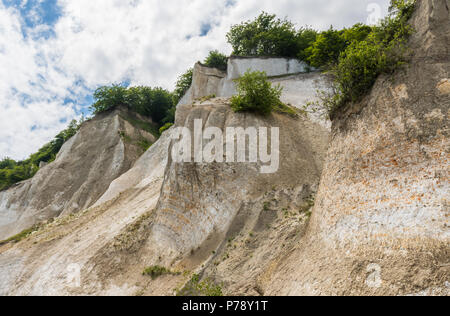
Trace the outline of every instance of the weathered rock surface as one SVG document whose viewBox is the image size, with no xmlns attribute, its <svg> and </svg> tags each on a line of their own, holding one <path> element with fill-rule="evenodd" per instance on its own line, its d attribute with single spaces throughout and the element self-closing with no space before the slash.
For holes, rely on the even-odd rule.
<svg viewBox="0 0 450 316">
<path fill-rule="evenodd" d="M 195 120 L 203 120 L 203 128 L 216 127 L 225 132 L 229 127 L 255 128 L 266 127 L 270 136 L 271 126 L 280 128 L 279 145 L 280 161 L 279 168 L 275 173 L 261 174 L 261 163 L 177 163 L 169 160 L 161 195 L 156 212 L 156 217 L 153 224 L 153 239 L 166 253 L 170 250 L 177 255 L 183 256 L 197 249 L 212 235 L 220 235 L 223 241 L 238 212 L 248 203 L 255 203 L 262 200 L 274 187 L 288 188 L 297 193 L 307 188 L 312 192 L 318 183 L 322 168 L 323 156 L 328 144 L 328 134 L 327 130 L 303 117 L 295 118 L 275 113 L 269 118 L 259 117 L 252 114 L 236 113 L 232 111 L 228 100 L 220 98 L 191 106 L 179 106 L 177 110 L 176 126 L 189 127 L 193 134 Z M 224 134 L 224 155 L 229 141 Z M 252 217 L 260 214 L 261 209 L 254 210 Z M 295 201 L 301 204 L 308 195 Z"/>
<path fill-rule="evenodd" d="M 16 245 L 8 244 L 0 247 L 0 295 L 92 295 L 96 294 L 109 295 L 133 295 L 140 288 L 132 281 L 146 281 L 141 275 L 145 263 L 136 253 L 140 246 L 148 237 L 149 230 L 143 223 L 152 212 L 158 200 L 167 159 L 166 153 L 170 134 L 165 133 L 135 164 L 130 170 L 114 181 L 95 205 L 81 212 L 67 216 L 62 216 L 51 223 L 46 225 L 28 239 Z M 126 264 L 128 274 L 122 274 L 120 268 Z M 169 285 L 173 288 L 177 285 Z"/>
<path fill-rule="evenodd" d="M 412 19 L 417 32 L 410 41 L 413 54 L 411 64 L 391 77 L 380 77 L 369 95 L 361 103 L 350 106 L 333 121 L 331 143 L 326 122 L 303 116 L 296 118 L 276 113 L 268 117 L 232 112 L 227 98 L 193 102 L 198 98 L 214 94 L 220 97 L 223 82 L 237 69 L 239 73 L 245 72 L 249 64 L 282 74 L 272 80 L 284 86 L 283 100 L 299 107 L 314 99 L 316 88 L 326 87 L 324 77 L 316 73 L 286 73 L 286 61 L 266 64 L 243 59 L 241 67 L 230 62 L 227 74 L 196 65 L 193 84 L 186 100 L 178 106 L 175 126 L 165 133 L 135 164 L 130 170 L 106 186 L 89 208 L 73 216 L 59 218 L 19 243 L 0 246 L 0 295 L 37 294 L 49 295 L 68 294 L 170 295 L 186 286 L 192 272 L 221 286 L 226 295 L 405 295 L 449 295 L 450 241 L 448 197 L 450 193 L 449 172 L 450 159 L 448 122 L 450 113 L 449 74 L 450 21 L 448 0 L 422 0 Z M 214 126 L 224 131 L 229 127 L 280 127 L 280 166 L 274 174 L 261 174 L 262 162 L 248 163 L 176 162 L 170 154 L 177 142 L 174 138 L 179 127 L 186 127 L 193 134 L 198 119 L 203 121 L 200 131 Z M 142 275 L 143 268 L 157 264 L 182 273 L 162 276 L 155 280 Z"/>
<path fill-rule="evenodd" d="M 450 95 L 444 86 L 450 75 L 450 16 L 448 0 L 420 0 L 412 21 L 416 32 L 411 40 L 412 60 L 409 66 L 391 77 L 379 79 L 369 96 L 360 104 L 350 107 L 334 120 L 332 138 L 311 222 L 306 235 L 292 254 L 287 255 L 278 265 L 267 287 L 268 294 L 285 295 L 403 295 L 407 294 L 428 295 L 450 295 L 450 257 L 449 198 L 450 194 L 449 171 L 450 161 L 449 138 Z"/>
<path fill-rule="evenodd" d="M 18 184 L 8 190 L 0 192 L 0 240 L 5 239 L 26 229 L 39 222 L 64 214 L 68 214 L 82 210 L 93 205 L 105 192 L 112 181 L 128 170 L 143 152 L 142 147 L 138 145 L 139 141 L 145 140 L 149 142 L 155 142 L 155 136 L 129 123 L 139 119 L 126 110 L 117 110 L 113 112 L 100 115 L 90 121 L 84 123 L 79 132 L 63 146 L 55 161 L 50 164 L 43 166 L 33 178 Z"/>
<path fill-rule="evenodd" d="M 217 97 L 230 97 L 236 94 L 236 86 L 234 80 L 240 77 L 247 71 L 265 71 L 273 84 L 280 85 L 283 89 L 281 100 L 298 108 L 302 108 L 309 102 L 313 102 L 318 101 L 317 90 L 326 90 L 329 86 L 327 82 L 326 76 L 318 72 L 311 72 L 311 70 L 305 63 L 293 58 L 257 57 L 243 57 L 231 56 L 228 61 L 227 71 L 225 72 L 214 68 L 210 68 L 198 63 L 194 66 L 193 79 L 192 85 L 183 98 L 180 100 L 179 105 L 188 105 L 204 97 L 208 97 L 213 95 Z M 320 112 L 316 114 L 309 114 L 310 118 L 328 128 L 330 128 L 330 122 L 323 117 Z"/>
<path fill-rule="evenodd" d="M 136 162 L 135 166 L 112 183 L 108 190 L 93 207 L 73 217 L 58 219 L 16 246 L 7 245 L 0 249 L 0 294 L 14 295 L 19 294 L 141 294 L 164 295 L 173 294 L 174 288 L 180 288 L 188 280 L 189 275 L 167 276 L 151 282 L 147 277 L 141 275 L 144 267 L 157 264 L 179 271 L 201 269 L 201 265 L 209 266 L 213 249 L 218 251 L 231 236 L 266 230 L 269 224 L 285 217 L 282 205 L 288 206 L 298 215 L 282 225 L 293 226 L 295 231 L 304 226 L 308 218 L 299 213 L 317 188 L 328 140 L 328 131 L 318 124 L 310 122 L 306 117 L 293 118 L 279 113 L 267 118 L 232 112 L 228 100 L 221 98 L 178 108 L 175 128 L 169 130 Z M 175 163 L 168 154 L 176 141 L 172 137 L 176 127 L 186 126 L 192 131 L 195 119 L 204 118 L 204 128 L 211 126 L 222 128 L 234 126 L 249 127 L 280 127 L 280 169 L 274 174 L 260 174 L 261 163 Z M 66 278 L 67 270 L 73 268 L 80 272 L 80 286 L 75 286 Z M 276 206 L 275 195 L 280 198 L 279 207 L 270 210 L 264 207 L 266 200 Z M 279 252 L 272 250 L 271 257 Z"/>
</svg>

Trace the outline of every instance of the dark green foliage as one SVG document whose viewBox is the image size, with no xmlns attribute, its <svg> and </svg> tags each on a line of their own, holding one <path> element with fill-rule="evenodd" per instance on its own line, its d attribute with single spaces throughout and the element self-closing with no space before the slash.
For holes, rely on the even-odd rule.
<svg viewBox="0 0 450 316">
<path fill-rule="evenodd" d="M 93 97 L 96 102 L 92 105 L 91 109 L 93 110 L 93 114 L 98 114 L 112 109 L 117 106 L 121 105 L 125 106 L 126 102 L 126 92 L 127 90 L 125 86 L 113 84 L 112 86 L 103 86 L 99 88 L 94 92 Z"/>
<path fill-rule="evenodd" d="M 223 54 L 216 50 L 214 50 L 209 53 L 208 57 L 204 60 L 204 65 L 209 66 L 207 67 L 217 68 L 224 71 L 227 69 L 227 56 Z"/>
<path fill-rule="evenodd" d="M 177 82 L 176 85 L 175 90 L 173 94 L 173 101 L 174 105 L 178 104 L 179 101 L 185 94 L 190 87 L 192 83 L 193 77 L 193 68 L 190 68 L 183 74 L 179 77 Z"/>
<path fill-rule="evenodd" d="M 331 28 L 327 31 L 323 32 L 319 34 L 315 42 L 310 47 L 305 50 L 305 55 L 309 57 L 307 57 L 307 61 L 314 67 L 319 68 L 323 67 L 328 66 L 337 62 L 340 54 L 346 49 L 347 43 L 343 36 L 344 31 L 338 31 Z"/>
<path fill-rule="evenodd" d="M 390 74 L 400 66 L 406 62 L 406 42 L 408 37 L 412 31 L 411 27 L 407 23 L 414 9 L 414 1 L 401 0 L 393 0 L 391 8 L 391 13 L 387 18 L 383 20 L 380 26 L 374 27 L 371 33 L 367 35 L 365 39 L 361 41 L 354 40 L 340 56 L 337 64 L 333 66 L 330 72 L 334 77 L 333 88 L 334 92 L 330 95 L 325 96 L 323 100 L 329 112 L 330 117 L 334 117 L 337 111 L 343 107 L 347 102 L 358 102 L 371 88 L 380 74 Z"/>
<path fill-rule="evenodd" d="M 233 49 L 233 54 L 243 56 L 278 56 L 295 57 L 299 53 L 300 47 L 296 30 L 293 23 L 287 20 L 276 19 L 276 16 L 263 12 L 253 21 L 249 21 L 233 26 L 227 35 L 227 39 Z"/>
<path fill-rule="evenodd" d="M 365 40 L 372 31 L 372 27 L 359 23 L 353 26 L 353 27 L 341 30 L 334 30 L 332 27 L 328 30 L 318 34 L 314 42 L 310 44 L 310 46 L 304 49 L 303 54 L 302 51 L 298 57 L 303 60 L 309 62 L 311 66 L 318 68 L 328 68 L 337 63 L 340 55 L 351 44 Z"/>
<path fill-rule="evenodd" d="M 270 114 L 274 108 L 279 106 L 282 89 L 280 86 L 275 87 L 268 81 L 266 73 L 257 71 L 253 72 L 248 71 L 240 78 L 235 80 L 237 87 L 238 94 L 232 97 L 231 102 L 231 107 L 236 112 L 241 112 L 245 111 L 259 113 L 265 115 Z"/>
<path fill-rule="evenodd" d="M 370 26 L 366 25 L 360 23 L 356 24 L 351 28 L 343 30 L 342 35 L 343 39 L 347 42 L 347 45 L 350 45 L 352 43 L 357 42 L 364 41 L 372 31 L 374 29 Z"/>
<path fill-rule="evenodd" d="M 98 114 L 115 108 L 119 106 L 124 106 L 135 112 L 147 117 L 151 117 L 154 122 L 161 124 L 166 117 L 169 110 L 173 107 L 172 94 L 166 90 L 159 88 L 143 87 L 145 86 L 131 87 L 127 88 L 121 85 L 99 87 L 94 94 L 95 103 L 92 106 L 93 113 Z"/>
<path fill-rule="evenodd" d="M 175 102 L 172 107 L 168 110 L 165 117 L 162 121 L 161 124 L 173 123 L 175 120 L 176 106 Z"/>
<path fill-rule="evenodd" d="M 22 161 L 15 161 L 9 158 L 4 158 L 0 163 L 0 191 L 8 188 L 14 184 L 33 177 L 38 170 L 41 162 L 45 162 L 48 163 L 53 161 L 64 143 L 76 134 L 83 120 L 83 118 L 79 123 L 75 120 L 71 121 L 68 127 L 57 135 L 51 142 L 45 145 L 27 159 Z"/>
<path fill-rule="evenodd" d="M 309 55 L 306 50 L 313 45 L 316 40 L 318 35 L 317 31 L 310 28 L 300 28 L 297 34 L 298 47 L 299 51 L 299 52 L 296 57 L 303 61 L 307 61 L 307 59 Z"/>
</svg>

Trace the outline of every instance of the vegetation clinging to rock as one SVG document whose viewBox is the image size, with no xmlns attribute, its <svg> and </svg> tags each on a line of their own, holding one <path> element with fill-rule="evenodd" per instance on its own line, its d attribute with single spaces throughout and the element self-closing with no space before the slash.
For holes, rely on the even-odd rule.
<svg viewBox="0 0 450 316">
<path fill-rule="evenodd" d="M 150 276 L 153 280 L 161 276 L 166 275 L 179 275 L 179 273 L 176 273 L 164 267 L 158 266 L 153 266 L 145 268 L 142 274 L 146 276 Z"/>
<path fill-rule="evenodd" d="M 194 274 L 189 282 L 181 289 L 176 291 L 177 296 L 201 296 L 218 297 L 223 296 L 223 291 L 221 286 L 214 283 L 212 280 L 208 279 L 201 281 L 199 274 Z"/>
<path fill-rule="evenodd" d="M 332 66 L 329 72 L 333 76 L 332 94 L 325 94 L 322 101 L 326 107 L 331 118 L 349 102 L 358 102 L 372 87 L 379 75 L 392 73 L 407 61 L 407 47 L 406 42 L 409 36 L 412 32 L 412 29 L 408 22 L 414 10 L 415 1 L 409 0 L 391 0 L 390 15 L 382 21 L 381 25 L 373 27 L 371 32 L 362 40 L 353 40 L 351 43 L 340 55 L 337 63 Z"/>
<path fill-rule="evenodd" d="M 163 133 L 174 125 L 173 123 L 167 123 L 159 129 L 159 133 L 161 134 Z"/>
<path fill-rule="evenodd" d="M 217 50 L 215 50 L 210 52 L 207 58 L 205 59 L 204 64 L 205 65 L 209 67 L 217 68 L 224 71 L 227 69 L 227 56 L 221 53 Z"/>
<path fill-rule="evenodd" d="M 179 101 L 185 94 L 190 87 L 192 83 L 193 77 L 193 68 L 190 68 L 178 78 L 173 95 L 173 102 L 175 106 Z"/>
<path fill-rule="evenodd" d="M 236 82 L 238 94 L 232 97 L 231 104 L 232 109 L 236 112 L 253 112 L 265 115 L 270 114 L 274 108 L 278 107 L 281 103 L 280 99 L 282 91 L 282 87 L 278 86 L 273 87 L 271 83 L 268 79 L 266 73 L 257 71 L 253 72 L 247 71 L 242 77 L 235 80 Z"/>
<path fill-rule="evenodd" d="M 19 182 L 26 180 L 33 177 L 39 169 L 41 162 L 46 163 L 54 161 L 63 144 L 76 134 L 76 133 L 85 119 L 83 117 L 80 121 L 72 120 L 66 129 L 62 131 L 50 142 L 41 148 L 35 153 L 30 155 L 28 159 L 20 161 L 16 161 L 7 157 L 0 161 L 0 191 L 4 190 Z"/>
<path fill-rule="evenodd" d="M 168 91 L 161 88 L 154 88 L 142 86 L 134 87 L 126 87 L 122 85 L 112 84 L 114 85 L 99 87 L 94 93 L 94 98 L 95 102 L 91 107 L 95 115 L 115 108 L 119 106 L 124 106 L 135 112 L 147 117 L 151 117 L 153 121 L 161 125 L 165 122 L 170 114 L 169 112 L 173 106 L 172 94 Z"/>
</svg>

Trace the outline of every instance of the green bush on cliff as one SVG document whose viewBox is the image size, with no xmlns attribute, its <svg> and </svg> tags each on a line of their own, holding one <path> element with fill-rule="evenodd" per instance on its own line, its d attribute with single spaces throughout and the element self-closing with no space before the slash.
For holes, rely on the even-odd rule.
<svg viewBox="0 0 450 316">
<path fill-rule="evenodd" d="M 263 11 L 254 21 L 247 21 L 237 25 L 233 25 L 226 38 L 233 48 L 233 54 L 244 56 L 278 56 L 295 57 L 299 52 L 300 48 L 298 38 L 298 34 L 293 23 L 287 20 L 277 19 L 275 15 L 271 15 Z"/>
<path fill-rule="evenodd" d="M 173 95 L 173 105 L 177 105 L 179 101 L 185 94 L 190 87 L 192 83 L 193 79 L 193 68 L 189 68 L 185 73 L 178 77 Z"/>
<path fill-rule="evenodd" d="M 362 41 L 354 40 L 340 55 L 337 63 L 331 68 L 330 72 L 333 78 L 333 93 L 324 97 L 323 100 L 328 110 L 330 117 L 334 117 L 337 112 L 346 104 L 350 102 L 358 102 L 372 87 L 379 75 L 392 73 L 406 62 L 407 49 L 406 42 L 409 36 L 412 32 L 412 28 L 408 25 L 408 21 L 414 9 L 415 2 L 406 0 L 393 0 L 391 4 L 390 15 L 382 21 L 380 25 L 373 28 L 372 32 Z"/>
<path fill-rule="evenodd" d="M 161 134 L 163 133 L 174 125 L 173 123 L 167 123 L 159 129 L 159 133 Z"/>
<path fill-rule="evenodd" d="M 335 30 L 331 27 L 330 29 L 319 34 L 314 42 L 309 47 L 305 49 L 303 55 L 303 60 L 308 62 L 312 66 L 318 68 L 326 69 L 338 62 L 340 56 L 350 44 L 364 41 L 372 31 L 372 27 L 358 23 L 351 27 L 341 30 Z"/>
<path fill-rule="evenodd" d="M 98 114 L 107 111 L 111 110 L 119 106 L 124 106 L 144 116 L 151 117 L 153 121 L 161 125 L 168 115 L 173 106 L 172 95 L 170 92 L 161 88 L 153 88 L 144 86 L 128 87 L 114 84 L 110 86 L 103 86 L 97 89 L 93 94 L 95 102 L 91 107 L 94 114 Z"/>
<path fill-rule="evenodd" d="M 338 59 L 340 54 L 346 47 L 346 42 L 343 36 L 343 31 L 338 31 L 331 28 L 326 31 L 319 34 L 315 42 L 310 47 L 305 50 L 305 56 L 307 56 L 307 61 L 314 67 L 320 68 L 335 63 Z"/>
<path fill-rule="evenodd" d="M 266 73 L 257 71 L 253 72 L 247 71 L 242 77 L 235 80 L 237 88 L 238 94 L 232 97 L 231 104 L 232 109 L 236 112 L 253 112 L 265 115 L 269 114 L 281 103 L 280 98 L 283 89 L 279 86 L 273 87 L 271 83 L 268 79 Z"/>
<path fill-rule="evenodd" d="M 204 65 L 209 66 L 207 67 L 217 68 L 224 71 L 227 69 L 227 56 L 223 54 L 216 50 L 214 50 L 209 53 L 208 57 L 204 60 Z"/>
</svg>

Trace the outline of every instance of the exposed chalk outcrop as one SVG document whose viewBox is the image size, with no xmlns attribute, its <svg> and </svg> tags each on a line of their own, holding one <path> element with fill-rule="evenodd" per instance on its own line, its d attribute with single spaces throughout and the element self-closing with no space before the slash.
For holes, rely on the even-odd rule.
<svg viewBox="0 0 450 316">
<path fill-rule="evenodd" d="M 331 142 L 311 223 L 306 237 L 298 246 L 296 251 L 280 263 L 268 287 L 271 294 L 307 294 L 396 295 L 432 293 L 442 295 L 450 295 L 450 241 L 449 208 L 450 184 L 449 180 L 450 152 L 449 122 L 450 108 L 450 96 L 445 93 L 445 83 L 450 74 L 450 23 L 449 0 L 424 0 L 418 2 L 418 7 L 411 21 L 416 31 L 410 42 L 413 54 L 411 64 L 389 78 L 383 77 L 379 79 L 369 95 L 359 104 L 350 106 L 334 120 Z"/>
<path fill-rule="evenodd" d="M 450 74 L 450 5 L 448 0 L 420 0 L 412 21 L 416 32 L 411 39 L 412 62 L 390 77 L 380 77 L 370 93 L 362 102 L 348 106 L 334 118 L 331 135 L 326 120 L 304 115 L 294 117 L 277 113 L 264 117 L 249 113 L 233 113 L 228 96 L 233 93 L 232 79 L 249 69 L 267 71 L 272 81 L 284 86 L 283 101 L 299 107 L 316 98 L 316 89 L 327 89 L 326 78 L 317 72 L 306 73 L 301 62 L 284 59 L 230 58 L 227 73 L 196 64 L 193 85 L 177 108 L 175 126 L 170 129 L 129 169 L 123 167 L 127 151 L 126 145 L 107 131 L 134 131 L 120 116 L 100 116 L 66 145 L 55 163 L 43 167 L 42 172 L 62 178 L 56 189 L 75 178 L 72 164 L 94 162 L 98 169 L 89 170 L 89 188 L 111 170 L 120 170 L 115 178 L 101 183 L 102 192 L 77 204 L 92 206 L 72 216 L 58 218 L 18 244 L 0 245 L 0 295 L 118 295 L 172 295 L 186 285 L 193 273 L 221 285 L 227 295 L 450 295 L 450 229 L 449 224 L 450 166 L 449 135 L 450 96 L 448 85 Z M 229 127 L 280 128 L 279 169 L 273 174 L 261 174 L 262 162 L 232 163 L 176 162 L 171 154 L 177 142 L 176 129 L 185 127 L 193 136 L 196 120 L 201 120 L 200 132 L 214 126 L 223 132 Z M 142 274 L 144 267 L 159 265 L 184 273 L 163 276 L 154 280 Z M 53 194 L 54 201 L 71 201 L 76 192 L 67 197 Z M 19 201 L 32 201 L 36 193 L 31 190 Z M 14 220 L 14 213 L 3 213 L 3 221 Z M 214 93 L 218 98 L 195 101 Z M 28 186 L 32 189 L 31 181 L 10 190 Z M 86 148 L 98 150 L 92 157 Z"/>
<path fill-rule="evenodd" d="M 62 214 L 68 214 L 82 210 L 94 204 L 106 190 L 112 181 L 129 169 L 144 151 L 136 143 L 143 139 L 153 143 L 156 139 L 153 135 L 132 125 L 126 118 L 135 115 L 125 110 L 115 110 L 114 112 L 102 114 L 83 124 L 79 132 L 62 147 L 55 161 L 42 167 L 32 179 L 20 183 L 7 190 L 0 192 L 0 240 L 5 239 L 26 229 L 37 223 L 56 217 Z"/>
<path fill-rule="evenodd" d="M 315 72 L 305 63 L 293 58 L 257 57 L 243 57 L 231 56 L 228 61 L 227 71 L 224 72 L 214 68 L 210 68 L 198 63 L 194 66 L 193 79 L 192 85 L 183 98 L 180 100 L 179 105 L 183 105 L 192 104 L 196 100 L 213 95 L 217 97 L 230 97 L 236 94 L 236 88 L 234 80 L 240 77 L 247 71 L 265 71 L 271 81 L 276 85 L 280 85 L 283 89 L 281 100 L 298 108 L 302 108 L 309 102 L 314 102 L 318 100 L 317 93 L 318 90 L 327 90 L 329 86 L 326 76 L 318 72 Z M 311 114 L 310 118 L 329 128 L 331 123 L 325 119 L 323 113 Z"/>
</svg>

